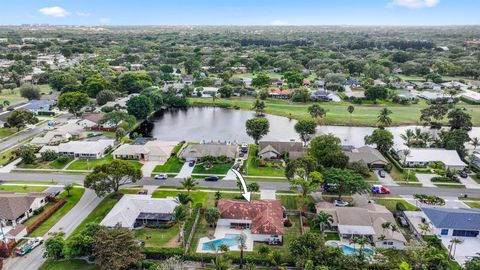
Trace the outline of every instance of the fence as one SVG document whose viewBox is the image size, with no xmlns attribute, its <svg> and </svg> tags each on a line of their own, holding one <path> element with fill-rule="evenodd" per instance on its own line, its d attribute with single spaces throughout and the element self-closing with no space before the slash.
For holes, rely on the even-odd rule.
<svg viewBox="0 0 480 270">
<path fill-rule="evenodd" d="M 66 203 L 67 202 L 63 199 L 58 200 L 53 206 L 41 214 L 41 216 L 37 218 L 34 222 L 27 227 L 27 233 L 30 233 L 40 226 L 43 222 L 47 219 L 56 211 Z"/>
<path fill-rule="evenodd" d="M 187 254 L 192 240 L 195 233 L 196 227 L 198 223 L 201 212 L 199 208 L 199 211 L 197 211 L 193 226 L 192 227 L 188 237 L 187 241 L 185 245 L 184 253 L 185 255 Z"/>
</svg>

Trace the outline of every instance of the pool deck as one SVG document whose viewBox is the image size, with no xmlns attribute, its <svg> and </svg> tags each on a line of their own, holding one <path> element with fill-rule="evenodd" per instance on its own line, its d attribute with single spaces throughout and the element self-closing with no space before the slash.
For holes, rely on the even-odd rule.
<svg viewBox="0 0 480 270">
<path fill-rule="evenodd" d="M 203 237 L 199 239 L 199 241 L 196 252 L 199 253 L 216 253 L 216 251 L 210 250 L 203 250 L 202 248 L 204 243 L 206 243 L 214 240 L 219 239 L 225 238 L 226 235 L 238 235 L 243 232 L 247 237 L 246 238 L 246 246 L 247 248 L 243 251 L 253 251 L 253 247 L 254 243 L 252 235 L 250 230 L 248 229 L 242 230 L 238 230 L 232 229 L 226 226 L 217 226 L 215 230 L 214 236 L 215 238 L 214 239 L 210 239 L 207 237 Z M 240 251 L 240 250 L 237 245 L 229 247 L 231 251 Z"/>
<path fill-rule="evenodd" d="M 331 240 L 324 243 L 328 246 L 341 246 L 343 245 L 349 247 L 353 249 L 355 247 L 347 241 L 343 240 L 337 241 L 339 240 Z M 364 246 L 364 250 L 367 249 L 371 250 L 371 251 L 375 252 L 375 247 L 372 246 L 367 244 L 367 245 Z M 357 251 L 360 247 L 358 245 L 355 248 Z"/>
</svg>

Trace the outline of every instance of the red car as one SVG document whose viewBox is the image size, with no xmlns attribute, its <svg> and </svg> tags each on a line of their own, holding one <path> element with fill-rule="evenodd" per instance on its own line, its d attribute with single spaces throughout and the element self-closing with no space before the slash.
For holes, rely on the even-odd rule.
<svg viewBox="0 0 480 270">
<path fill-rule="evenodd" d="M 390 190 L 382 185 L 373 185 L 371 189 L 373 194 L 390 194 Z"/>
</svg>

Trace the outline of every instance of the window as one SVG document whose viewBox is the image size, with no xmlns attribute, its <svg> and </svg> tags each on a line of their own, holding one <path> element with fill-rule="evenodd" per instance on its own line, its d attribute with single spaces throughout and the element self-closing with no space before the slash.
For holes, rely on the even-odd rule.
<svg viewBox="0 0 480 270">
<path fill-rule="evenodd" d="M 450 230 L 447 229 L 442 229 L 441 231 L 441 235 L 448 235 L 448 231 Z"/>
<path fill-rule="evenodd" d="M 479 231 L 465 230 L 453 230 L 452 236 L 470 237 L 477 237 L 479 235 Z"/>
</svg>

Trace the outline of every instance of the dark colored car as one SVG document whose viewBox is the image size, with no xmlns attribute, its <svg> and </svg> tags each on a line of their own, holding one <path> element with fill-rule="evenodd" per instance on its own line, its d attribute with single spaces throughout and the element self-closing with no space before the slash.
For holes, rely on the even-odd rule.
<svg viewBox="0 0 480 270">
<path fill-rule="evenodd" d="M 206 181 L 217 181 L 220 179 L 218 177 L 214 176 L 209 176 L 204 179 Z"/>
<path fill-rule="evenodd" d="M 328 192 L 336 192 L 337 190 L 337 185 L 335 184 L 330 184 L 328 183 L 323 186 L 323 191 Z"/>
<path fill-rule="evenodd" d="M 195 165 L 195 161 L 194 160 L 190 160 L 192 161 L 189 161 L 189 166 L 192 167 Z"/>
<path fill-rule="evenodd" d="M 459 176 L 463 178 L 467 178 L 468 176 L 468 174 L 464 171 L 463 170 L 458 172 Z"/>
<path fill-rule="evenodd" d="M 385 171 L 381 170 L 380 169 L 378 173 L 381 178 L 385 178 Z"/>
</svg>

